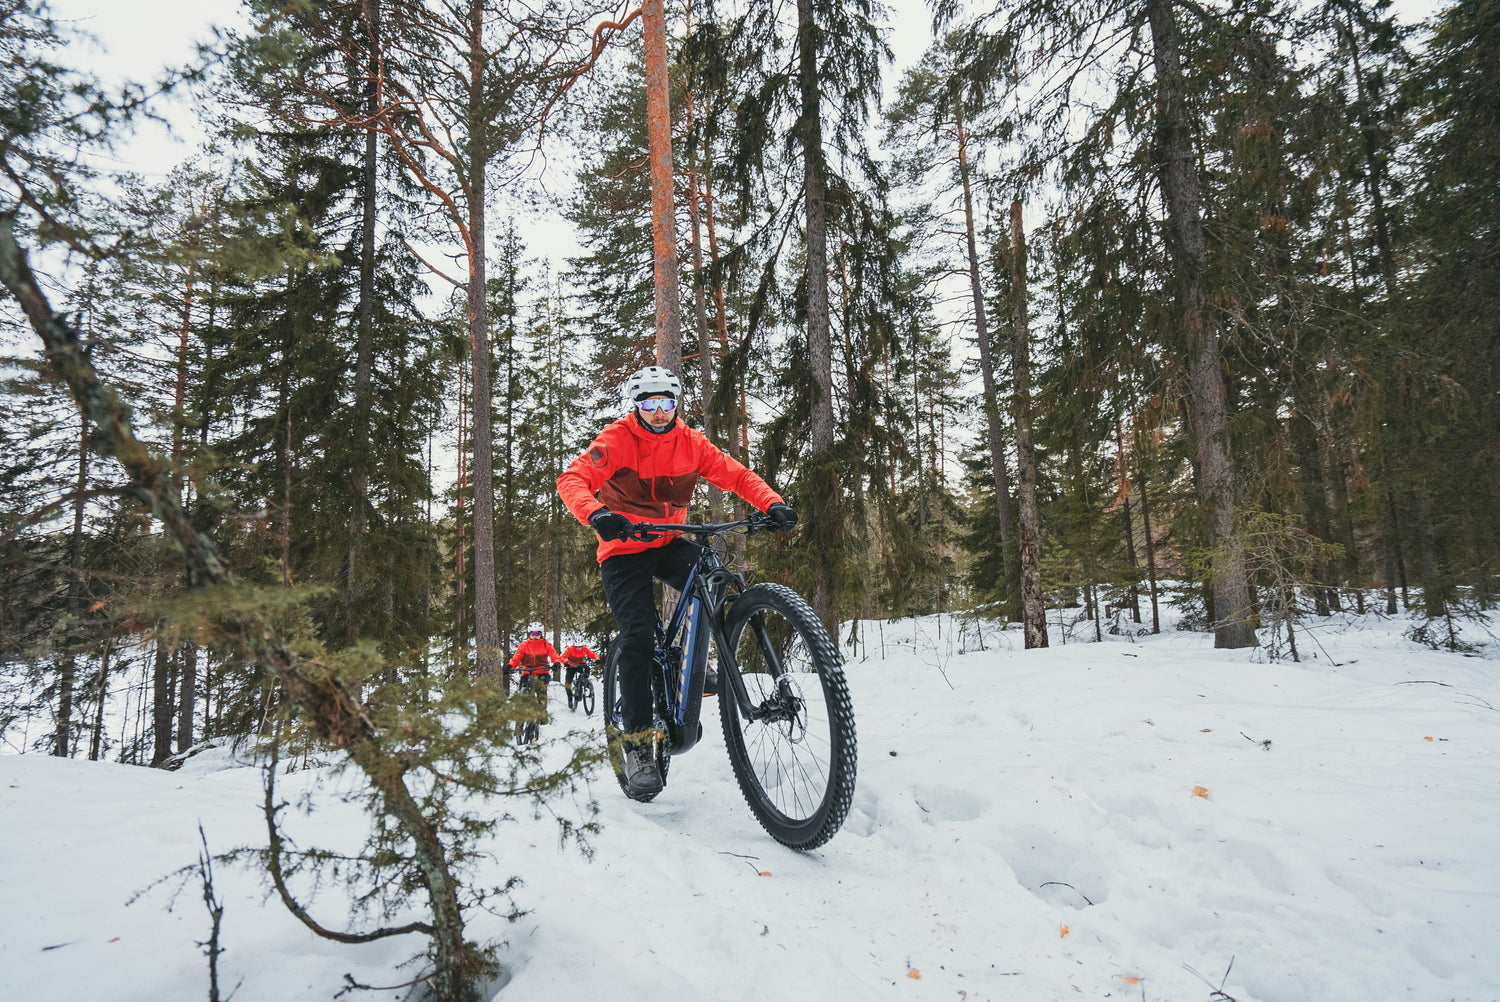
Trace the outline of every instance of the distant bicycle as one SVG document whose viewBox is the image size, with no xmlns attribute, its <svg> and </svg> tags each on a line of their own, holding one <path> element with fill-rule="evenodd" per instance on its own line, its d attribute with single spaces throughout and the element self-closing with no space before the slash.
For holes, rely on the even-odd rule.
<svg viewBox="0 0 1500 1002">
<path fill-rule="evenodd" d="M 638 539 L 669 531 L 692 537 L 704 547 L 666 627 L 658 621 L 650 678 L 656 730 L 666 738 L 656 742 L 657 765 L 665 782 L 671 757 L 690 750 L 702 736 L 700 716 L 710 645 L 716 647 L 719 669 L 718 693 L 724 738 L 739 787 L 760 824 L 776 840 L 795 849 L 813 849 L 837 833 L 848 812 L 855 787 L 857 751 L 853 707 L 837 650 L 820 619 L 802 597 L 780 584 L 746 584 L 743 576 L 729 569 L 719 549 L 728 533 L 769 531 L 769 520 L 755 513 L 749 519 L 717 524 L 634 524 L 631 531 Z M 622 722 L 616 646 L 606 661 L 604 684 L 605 721 L 618 731 Z M 625 795 L 646 802 L 657 794 L 638 795 L 617 775 Z"/>
<path fill-rule="evenodd" d="M 576 706 L 581 706 L 587 716 L 594 712 L 596 699 L 594 683 L 592 679 L 588 662 L 585 660 L 576 670 L 576 674 L 573 682 L 565 687 L 570 711 Z"/>
<path fill-rule="evenodd" d="M 517 735 L 517 744 L 525 745 L 537 742 L 539 737 L 540 719 L 545 712 L 545 706 L 539 706 L 537 715 L 529 719 L 521 725 Z M 535 692 L 532 681 L 533 677 L 529 672 L 518 676 L 518 692 L 530 694 Z"/>
</svg>

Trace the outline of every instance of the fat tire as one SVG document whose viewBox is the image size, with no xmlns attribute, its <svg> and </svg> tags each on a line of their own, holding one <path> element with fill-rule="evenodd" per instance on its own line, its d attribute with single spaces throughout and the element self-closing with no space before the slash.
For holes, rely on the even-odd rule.
<svg viewBox="0 0 1500 1002">
<path fill-rule="evenodd" d="M 583 706 L 586 716 L 591 716 L 595 709 L 596 697 L 595 687 L 591 679 L 585 679 L 580 684 L 580 690 L 578 702 Z"/>
<path fill-rule="evenodd" d="M 620 763 L 616 759 L 616 753 L 622 753 L 617 742 L 621 732 L 618 709 L 616 653 L 613 649 L 607 657 L 603 679 L 604 713 L 608 760 L 620 788 L 629 799 L 644 803 L 652 801 L 661 791 L 645 795 L 633 790 L 626 781 Z M 657 742 L 656 758 L 664 789 L 670 762 L 670 743 L 664 739 Z M 658 671 L 653 663 L 651 674 L 653 697 L 653 707 L 656 703 L 655 694 L 660 685 Z"/>
<path fill-rule="evenodd" d="M 838 653 L 821 621 L 801 595 L 781 585 L 767 583 L 750 586 L 733 599 L 725 616 L 725 635 L 731 650 L 738 650 L 741 638 L 756 613 L 768 612 L 780 617 L 798 633 L 819 680 L 828 716 L 829 754 L 827 782 L 819 806 L 802 818 L 791 817 L 778 808 L 762 784 L 750 755 L 731 680 L 721 676 L 719 690 L 721 724 L 733 770 L 743 796 L 764 829 L 777 841 L 795 849 L 808 850 L 824 844 L 839 830 L 851 806 L 857 774 L 857 741 L 852 703 Z"/>
</svg>

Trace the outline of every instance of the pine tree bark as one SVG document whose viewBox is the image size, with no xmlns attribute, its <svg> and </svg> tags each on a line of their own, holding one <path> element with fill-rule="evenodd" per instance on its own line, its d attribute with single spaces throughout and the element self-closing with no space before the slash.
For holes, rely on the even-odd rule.
<svg viewBox="0 0 1500 1002">
<path fill-rule="evenodd" d="M 995 487 L 1001 547 L 1009 568 L 1016 533 L 1005 454 L 1001 414 L 995 370 L 984 302 L 981 267 L 978 253 L 970 171 L 967 153 L 967 134 L 963 120 L 962 103 L 960 99 L 955 101 L 959 169 L 962 193 L 970 285 L 981 371 L 992 480 Z"/>
<path fill-rule="evenodd" d="M 178 694 L 176 746 L 179 753 L 185 752 L 192 747 L 194 739 L 194 729 L 193 725 L 196 699 L 196 677 L 198 658 L 198 648 L 196 644 L 189 642 L 180 646 L 180 672 L 178 682 Z"/>
<path fill-rule="evenodd" d="M 104 713 L 109 690 L 108 683 L 112 650 L 112 641 L 107 635 L 102 647 L 100 666 L 97 680 L 98 702 L 96 703 L 88 759 L 92 761 L 98 761 L 102 752 L 103 742 Z"/>
<path fill-rule="evenodd" d="M 1181 62 L 1180 37 L 1171 0 L 1146 0 L 1156 80 L 1158 162 L 1172 237 L 1170 242 L 1178 283 L 1178 299 L 1185 342 L 1188 398 L 1199 467 L 1198 499 L 1209 520 L 1208 542 L 1213 553 L 1212 580 L 1216 648 L 1239 648 L 1257 645 L 1243 544 L 1236 530 L 1232 451 L 1228 435 L 1227 393 L 1222 374 L 1218 334 L 1206 310 L 1207 244 L 1201 209 L 1200 185 L 1193 151 Z"/>
<path fill-rule="evenodd" d="M 171 669 L 168 645 L 164 636 L 158 636 L 154 652 L 152 700 L 153 744 L 151 766 L 161 766 L 172 754 L 172 728 L 174 712 L 174 701 L 172 697 Z"/>
<path fill-rule="evenodd" d="M 454 629 L 454 661 L 455 669 L 464 664 L 464 653 L 467 648 L 468 626 L 468 520 L 466 516 L 465 492 L 469 485 L 468 466 L 472 445 L 467 434 L 468 415 L 472 412 L 472 405 L 466 411 L 461 404 L 467 394 L 468 370 L 460 366 L 459 379 L 459 400 L 456 485 L 455 490 L 455 538 L 454 572 L 455 590 Z"/>
<path fill-rule="evenodd" d="M 83 578 L 83 548 L 85 503 L 89 465 L 89 427 L 86 415 L 80 417 L 78 470 L 75 482 L 73 524 L 69 542 L 69 577 L 66 604 L 67 623 L 64 642 L 65 648 L 59 671 L 58 704 L 53 755 L 68 758 L 72 753 L 71 736 L 76 670 L 76 649 L 78 640 Z"/>
<path fill-rule="evenodd" d="M 681 310 L 675 224 L 670 97 L 664 9 L 662 0 L 643 0 L 642 15 L 647 101 L 647 124 L 651 188 L 656 318 L 656 359 L 658 364 L 680 374 L 682 364 L 681 345 Z"/>
<path fill-rule="evenodd" d="M 470 93 L 465 185 L 468 231 L 467 317 L 471 343 L 474 525 L 473 546 L 476 665 L 476 676 L 505 684 L 499 639 L 494 546 L 493 447 L 491 417 L 492 403 L 489 326 L 486 290 L 486 166 L 488 159 L 487 139 L 490 125 L 482 116 L 488 102 L 485 93 L 485 68 L 489 58 L 484 46 L 484 3 L 472 2 L 469 9 L 469 73 Z"/>
<path fill-rule="evenodd" d="M 1143 539 L 1145 550 L 1152 615 L 1152 635 L 1160 634 L 1160 623 L 1156 567 L 1154 555 L 1154 543 L 1152 535 L 1147 481 L 1139 423 L 1134 428 L 1136 453 L 1140 460 L 1138 482 L 1140 493 L 1140 508 L 1143 526 Z"/>
<path fill-rule="evenodd" d="M 832 447 L 834 439 L 833 397 L 827 258 L 826 212 L 826 166 L 823 149 L 817 58 L 818 27 L 814 20 L 812 0 L 798 0 L 799 81 L 801 110 L 798 126 L 804 159 L 807 313 L 807 344 L 812 375 L 815 384 L 809 446 L 814 454 Z"/>
<path fill-rule="evenodd" d="M 172 441 L 172 456 L 174 487 L 178 504 L 186 510 L 186 481 L 183 474 L 186 420 L 186 402 L 189 367 L 189 351 L 195 288 L 194 274 L 190 268 L 184 294 L 177 352 Z M 192 745 L 195 689 L 196 646 L 190 641 L 179 646 L 176 655 L 181 667 L 178 681 L 177 704 L 177 751 L 184 752 Z M 206 216 L 207 208 L 205 204 L 202 210 Z"/>
<path fill-rule="evenodd" d="M 811 603 L 820 620 L 835 634 L 832 571 L 829 561 L 838 542 L 837 472 L 833 461 L 834 427 L 832 361 L 827 270 L 826 171 L 821 125 L 820 92 L 817 53 L 820 31 L 814 19 L 813 0 L 798 0 L 798 80 L 801 104 L 797 127 L 804 159 L 806 338 L 813 388 L 809 435 L 809 477 L 806 518 L 817 553 Z"/>
<path fill-rule="evenodd" d="M 473 453 L 472 474 L 474 526 L 473 544 L 476 674 L 504 684 L 499 638 L 494 548 L 494 519 L 489 320 L 486 299 L 484 172 L 481 164 L 471 171 L 469 179 L 469 227 L 471 240 L 467 315 L 471 345 L 472 419 Z"/>
<path fill-rule="evenodd" d="M 1022 203 L 1017 198 L 1010 206 L 1012 287 L 1014 326 L 1012 353 L 1014 387 L 1013 406 L 1018 458 L 1018 494 L 1020 502 L 1020 563 L 1023 630 L 1026 650 L 1049 646 L 1041 581 L 1039 538 L 1039 517 L 1036 492 L 1036 471 L 1031 429 L 1029 322 L 1027 291 L 1027 256 L 1022 217 Z"/>
</svg>

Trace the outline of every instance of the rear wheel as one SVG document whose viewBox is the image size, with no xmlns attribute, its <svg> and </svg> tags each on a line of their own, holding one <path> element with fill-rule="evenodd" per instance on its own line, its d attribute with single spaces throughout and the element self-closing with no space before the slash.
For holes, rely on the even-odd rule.
<svg viewBox="0 0 1500 1002">
<path fill-rule="evenodd" d="M 730 604 L 724 630 L 755 715 L 742 718 L 731 679 L 720 679 L 721 722 L 732 765 L 743 795 L 763 827 L 773 838 L 793 848 L 810 849 L 823 844 L 837 832 L 847 814 L 855 787 L 857 747 L 852 705 L 837 650 L 812 608 L 798 594 L 778 584 L 759 584 L 746 589 Z"/>
<path fill-rule="evenodd" d="M 623 752 L 620 742 L 623 731 L 621 725 L 622 716 L 619 696 L 617 647 L 607 657 L 603 679 L 606 733 L 608 757 L 618 783 L 627 797 L 642 802 L 652 801 L 659 793 L 642 794 L 633 790 L 626 781 L 623 772 Z M 656 731 L 663 736 L 654 741 L 656 762 L 664 784 L 666 780 L 670 759 L 670 748 L 665 736 L 665 724 L 661 721 L 655 721 Z M 653 663 L 651 673 L 653 696 L 660 687 L 660 675 Z M 588 712 L 592 712 L 593 703 L 592 682 L 588 682 Z M 661 701 L 653 697 L 653 705 Z"/>
</svg>

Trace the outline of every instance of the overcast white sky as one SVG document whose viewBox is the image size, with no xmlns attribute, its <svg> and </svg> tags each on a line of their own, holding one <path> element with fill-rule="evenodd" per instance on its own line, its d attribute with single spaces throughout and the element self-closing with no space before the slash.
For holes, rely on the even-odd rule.
<svg viewBox="0 0 1500 1002">
<path fill-rule="evenodd" d="M 192 57 L 195 43 L 209 39 L 214 25 L 243 25 L 240 0 L 49 0 L 56 18 L 71 22 L 96 37 L 99 44 L 88 49 L 85 65 L 105 81 L 152 80 L 167 66 L 181 65 Z M 202 137 L 191 114 L 180 108 L 173 115 L 175 137 L 158 128 L 144 127 L 141 136 L 120 151 L 134 169 L 151 176 L 161 176 L 190 154 Z M 922 0 L 897 0 L 888 4 L 894 15 L 890 41 L 899 67 L 888 74 L 891 84 L 899 77 L 900 69 L 919 58 L 930 37 L 930 15 Z"/>
</svg>

